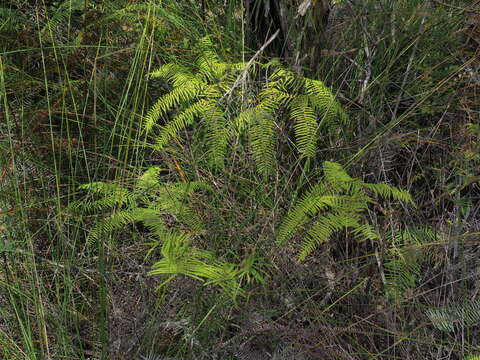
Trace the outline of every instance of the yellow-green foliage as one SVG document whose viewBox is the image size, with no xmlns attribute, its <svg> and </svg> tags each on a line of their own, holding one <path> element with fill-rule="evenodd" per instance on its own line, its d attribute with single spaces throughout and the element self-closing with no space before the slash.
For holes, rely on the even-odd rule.
<svg viewBox="0 0 480 360">
<path fill-rule="evenodd" d="M 173 118 L 160 128 L 154 148 L 160 151 L 173 139 L 177 138 L 182 130 L 193 124 L 198 119 L 202 119 L 209 133 L 208 143 L 210 148 L 209 155 L 210 163 L 214 166 L 222 166 L 228 144 L 229 130 L 227 124 L 227 113 L 219 100 L 225 92 L 232 87 L 240 70 L 244 67 L 244 63 L 229 63 L 221 62 L 214 50 L 214 46 L 209 38 L 205 37 L 199 40 L 197 48 L 200 55 L 197 61 L 198 72 L 194 75 L 185 68 L 176 64 L 165 64 L 149 75 L 153 78 L 160 78 L 171 84 L 173 88 L 170 92 L 159 98 L 150 110 L 144 120 L 144 128 L 147 132 L 151 132 L 160 118 L 165 118 L 168 113 L 178 108 L 182 109 L 176 113 Z"/>
<path fill-rule="evenodd" d="M 298 152 L 305 158 L 314 158 L 321 129 L 328 133 L 335 129 L 347 126 L 349 122 L 346 114 L 332 92 L 323 82 L 299 76 L 285 69 L 277 62 L 273 61 L 264 67 L 268 70 L 273 67 L 273 71 L 250 106 L 245 109 L 245 92 L 239 92 L 235 87 L 243 71 L 247 71 L 244 63 L 228 63 L 220 61 L 210 40 L 207 36 L 199 41 L 198 50 L 200 55 L 197 61 L 198 72 L 193 74 L 180 65 L 166 64 L 150 74 L 152 78 L 160 78 L 172 85 L 172 90 L 158 99 L 146 116 L 143 128 L 148 132 L 152 131 L 161 117 L 166 122 L 160 129 L 156 137 L 155 149 L 160 151 L 173 139 L 178 138 L 181 131 L 200 119 L 207 128 L 210 164 L 222 167 L 229 142 L 235 136 L 248 135 L 251 150 L 259 171 L 262 175 L 268 175 L 275 166 L 276 121 L 281 110 L 287 112 L 294 130 Z M 230 113 L 232 108 L 244 109 L 233 117 Z M 225 96 L 228 92 L 229 103 L 227 108 Z M 167 114 L 173 117 L 168 119 Z"/>
<path fill-rule="evenodd" d="M 311 188 L 287 215 L 280 228 L 277 240 L 282 243 L 288 240 L 308 223 L 313 222 L 307 231 L 299 257 L 301 261 L 313 251 L 315 247 L 329 239 L 336 232 L 343 229 L 351 229 L 352 233 L 360 239 L 374 239 L 379 236 L 373 227 L 363 221 L 363 213 L 374 200 L 374 195 L 415 205 L 409 193 L 383 183 L 372 184 L 365 183 L 359 179 L 350 177 L 340 164 L 328 161 L 323 163 L 324 176 L 323 181 Z"/>
<path fill-rule="evenodd" d="M 274 70 L 259 95 L 259 102 L 255 106 L 244 111 L 238 115 L 234 121 L 238 132 L 247 127 L 251 127 L 250 136 L 252 149 L 260 172 L 266 175 L 273 169 L 275 156 L 274 148 L 275 136 L 271 129 L 275 129 L 275 121 L 280 110 L 286 110 L 293 125 L 298 152 L 305 158 L 313 158 L 316 152 L 319 135 L 319 130 L 326 130 L 327 134 L 334 129 L 348 126 L 348 118 L 346 114 L 332 92 L 323 82 L 299 76 L 285 69 L 275 61 L 267 65 L 273 65 Z"/>
<path fill-rule="evenodd" d="M 71 206 L 76 210 L 95 211 L 110 210 L 111 213 L 98 222 L 88 236 L 87 242 L 91 245 L 101 237 L 123 228 L 128 224 L 139 222 L 143 223 L 151 232 L 150 253 L 159 247 L 163 257 L 153 265 L 150 275 L 169 275 L 164 284 L 180 274 L 192 277 L 205 283 L 219 286 L 231 296 L 242 295 L 244 292 L 240 286 L 242 282 L 250 282 L 252 278 L 258 281 L 264 281 L 261 273 L 253 266 L 248 267 L 244 264 L 251 264 L 247 258 L 242 267 L 216 258 L 212 252 L 197 248 L 192 245 L 196 237 L 203 235 L 207 232 L 202 220 L 189 206 L 189 200 L 193 193 L 201 190 L 210 192 L 211 188 L 208 184 L 201 182 L 189 182 L 161 183 L 159 179 L 160 167 L 152 167 L 142 175 L 138 177 L 134 186 L 130 189 L 122 186 L 100 182 L 89 183 L 79 187 L 94 194 L 95 200 L 86 199 Z"/>
</svg>

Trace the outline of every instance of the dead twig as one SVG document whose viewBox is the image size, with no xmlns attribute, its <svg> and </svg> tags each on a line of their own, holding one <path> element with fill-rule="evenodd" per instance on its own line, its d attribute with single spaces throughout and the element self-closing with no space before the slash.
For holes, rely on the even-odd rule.
<svg viewBox="0 0 480 360">
<path fill-rule="evenodd" d="M 256 59 L 266 48 L 278 35 L 280 33 L 280 29 L 278 29 L 261 47 L 249 61 L 246 65 L 242 72 L 238 77 L 235 82 L 229 90 L 220 98 L 220 102 L 226 98 L 226 97 L 230 97 L 234 90 L 244 81 L 248 71 L 251 66 Z"/>
</svg>

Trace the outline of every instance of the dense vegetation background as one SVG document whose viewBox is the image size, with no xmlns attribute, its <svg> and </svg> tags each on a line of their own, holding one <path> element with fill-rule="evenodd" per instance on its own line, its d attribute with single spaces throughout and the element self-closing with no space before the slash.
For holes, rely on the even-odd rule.
<svg viewBox="0 0 480 360">
<path fill-rule="evenodd" d="M 479 53 L 480 32 L 480 1 L 449 0 L 303 0 L 182 0 L 79 0 L 47 1 L 3 0 L 0 7 L 0 359 L 14 359 L 242 359 L 476 359 L 480 354 L 480 191 Z"/>
</svg>

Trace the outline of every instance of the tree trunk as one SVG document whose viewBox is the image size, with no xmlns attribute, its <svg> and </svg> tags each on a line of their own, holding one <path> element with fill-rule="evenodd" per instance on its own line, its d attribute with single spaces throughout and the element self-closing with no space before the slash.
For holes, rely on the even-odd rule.
<svg viewBox="0 0 480 360">
<path fill-rule="evenodd" d="M 280 34 L 266 51 L 265 55 L 280 57 L 300 72 L 306 67 L 314 71 L 320 55 L 320 51 L 325 41 L 330 9 L 330 0 L 245 0 L 245 5 L 250 33 L 250 47 L 257 49 L 280 28 Z"/>
</svg>

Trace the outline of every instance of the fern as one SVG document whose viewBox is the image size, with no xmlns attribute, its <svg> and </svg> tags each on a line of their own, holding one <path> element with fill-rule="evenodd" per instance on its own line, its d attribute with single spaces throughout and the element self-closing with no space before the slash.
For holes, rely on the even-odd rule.
<svg viewBox="0 0 480 360">
<path fill-rule="evenodd" d="M 326 241 L 335 233 L 344 229 L 350 229 L 355 236 L 361 240 L 374 239 L 379 236 L 373 227 L 368 224 L 362 222 L 362 214 L 374 200 L 373 196 L 377 195 L 412 204 L 413 201 L 408 193 L 384 184 L 367 184 L 358 179 L 350 177 L 340 164 L 332 162 L 324 162 L 324 174 L 323 181 L 315 186 L 303 196 L 295 207 L 288 213 L 280 227 L 277 240 L 280 244 L 287 241 L 311 221 L 314 221 L 307 231 L 299 256 L 301 260 L 305 259 L 318 245 Z"/>
<path fill-rule="evenodd" d="M 480 322 L 480 300 L 466 300 L 463 304 L 459 304 L 455 306 L 448 306 L 426 310 L 426 314 L 432 323 L 436 328 L 445 332 L 453 332 L 456 328 L 463 327 L 470 327 L 476 325 Z"/>
<path fill-rule="evenodd" d="M 309 98 L 304 95 L 303 96 L 299 96 L 291 103 L 291 117 L 297 120 L 294 125 L 295 134 L 297 141 L 298 151 L 311 159 L 315 154 L 317 137 L 316 138 L 317 126 L 318 126 L 315 111 L 310 105 Z"/>
<path fill-rule="evenodd" d="M 246 71 L 244 63 L 230 63 L 221 61 L 210 38 L 205 36 L 199 40 L 195 49 L 199 55 L 196 61 L 197 73 L 192 73 L 182 66 L 174 64 L 165 64 L 150 74 L 151 78 L 160 78 L 171 84 L 172 90 L 158 99 L 147 114 L 144 120 L 143 126 L 146 132 L 152 132 L 159 119 L 172 113 L 173 117 L 160 127 L 154 147 L 157 151 L 161 151 L 173 140 L 179 138 L 181 131 L 193 125 L 197 120 L 201 120 L 206 127 L 209 163 L 213 167 L 222 168 L 229 143 L 233 137 L 248 134 L 249 145 L 259 172 L 267 177 L 275 167 L 276 129 L 280 111 L 287 111 L 293 127 L 297 149 L 300 155 L 306 158 L 314 158 L 319 138 L 319 130 L 325 129 L 329 131 L 349 125 L 348 117 L 330 89 L 320 81 L 301 77 L 285 69 L 277 62 L 270 62 L 265 67 L 272 67 L 273 71 L 258 94 L 251 106 L 244 108 L 244 92 L 237 98 L 233 97 L 234 106 L 230 102 L 228 108 L 224 103 L 225 94 L 240 94 L 234 91 L 241 71 Z M 229 116 L 232 108 L 245 109 L 235 116 Z"/>
<path fill-rule="evenodd" d="M 43 35 L 47 32 L 60 32 L 62 24 L 68 23 L 73 11 L 85 11 L 85 4 L 84 0 L 70 0 L 62 3 L 56 8 L 52 7 L 54 9 L 55 9 L 43 28 L 41 29 L 40 34 Z"/>
<path fill-rule="evenodd" d="M 26 17 L 24 15 L 21 11 L 2 6 L 0 6 L 0 32 L 5 33 L 8 31 L 13 31 L 18 30 L 21 24 L 27 21 Z"/>
<path fill-rule="evenodd" d="M 257 116 L 256 121 L 251 124 L 249 134 L 251 147 L 259 172 L 266 176 L 269 174 L 274 167 L 275 161 L 275 130 L 273 121 L 266 116 Z"/>
<path fill-rule="evenodd" d="M 143 222 L 154 231 L 160 233 L 168 227 L 162 220 L 162 216 L 172 216 L 178 221 L 191 229 L 196 233 L 201 233 L 203 229 L 203 222 L 187 205 L 187 201 L 191 193 L 200 190 L 211 190 L 207 184 L 198 182 L 184 183 L 159 183 L 159 177 L 160 167 L 152 167 L 139 177 L 133 189 L 128 189 L 119 185 L 96 182 L 83 185 L 79 188 L 87 190 L 96 195 L 98 199 L 78 202 L 72 205 L 73 209 L 88 211 L 112 210 L 111 214 L 99 222 L 89 234 L 87 242 L 91 245 L 105 233 L 110 233 L 130 223 Z"/>
<path fill-rule="evenodd" d="M 273 63 L 275 70 L 266 83 L 259 95 L 259 103 L 255 106 L 246 110 L 237 116 L 235 123 L 239 130 L 252 126 L 256 136 L 250 137 L 256 140 L 251 149 L 255 152 L 255 148 L 270 149 L 272 150 L 255 156 L 260 172 L 265 173 L 272 170 L 271 161 L 275 154 L 271 145 L 271 138 L 269 132 L 263 134 L 261 129 L 253 127 L 260 117 L 271 123 L 270 127 L 273 127 L 279 110 L 286 110 L 293 125 L 297 149 L 301 156 L 308 158 L 313 158 L 316 152 L 319 135 L 318 131 L 323 128 L 333 128 L 348 125 L 348 118 L 337 100 L 329 88 L 320 81 L 306 78 L 296 75 L 277 64 Z M 272 67 L 272 62 L 267 65 Z M 262 140 L 265 144 L 261 145 Z"/>
<path fill-rule="evenodd" d="M 198 41 L 196 49 L 200 54 L 197 60 L 198 73 L 193 74 L 183 67 L 175 64 L 167 64 L 154 71 L 149 75 L 153 78 L 161 78 L 172 85 L 172 90 L 158 99 L 148 113 L 144 120 L 143 126 L 146 132 L 151 132 L 159 119 L 177 107 L 181 109 L 173 118 L 160 128 L 154 147 L 157 151 L 161 151 L 172 140 L 178 138 L 181 131 L 194 124 L 195 120 L 204 119 L 209 134 L 207 141 L 209 148 L 209 161 L 212 166 L 218 167 L 222 166 L 231 133 L 231 126 L 225 115 L 226 111 L 219 101 L 224 92 L 232 87 L 239 72 L 244 67 L 244 63 L 227 63 L 221 62 L 209 37 L 204 37 Z"/>
<path fill-rule="evenodd" d="M 152 266 L 152 270 L 148 273 L 151 275 L 171 275 L 169 276 L 183 275 L 188 276 L 200 281 L 205 282 L 205 285 L 214 284 L 219 286 L 231 295 L 243 293 L 239 286 L 237 279 L 237 266 L 233 264 L 221 261 L 215 259 L 212 253 L 204 250 L 197 249 L 191 246 L 192 238 L 186 233 L 181 233 L 169 237 L 163 244 L 161 251 L 163 258 Z M 172 278 L 170 277 L 162 285 L 168 282 Z"/>
<path fill-rule="evenodd" d="M 205 233 L 205 226 L 202 220 L 193 210 L 188 203 L 193 193 L 199 191 L 212 191 L 208 184 L 200 182 L 160 183 L 159 178 L 161 169 L 157 167 L 151 167 L 136 179 L 135 184 L 130 188 L 102 182 L 98 182 L 82 185 L 81 189 L 87 190 L 94 196 L 95 200 L 88 198 L 73 204 L 71 208 L 77 211 L 91 211 L 96 212 L 110 210 L 110 214 L 103 217 L 88 234 L 87 243 L 91 245 L 102 237 L 133 223 L 141 222 L 151 231 L 148 254 L 157 249 L 161 250 L 162 258 L 153 265 L 150 275 L 168 275 L 167 279 L 161 284 L 164 285 L 178 275 L 185 275 L 201 281 L 206 285 L 217 285 L 231 296 L 244 295 L 244 291 L 240 286 L 244 278 L 248 281 L 252 278 L 262 279 L 261 273 L 248 258 L 245 263 L 250 264 L 248 268 L 217 259 L 212 252 L 197 248 L 192 245 L 195 237 Z"/>
<path fill-rule="evenodd" d="M 404 231 L 395 233 L 387 236 L 387 242 L 391 245 L 386 255 L 384 264 L 386 285 L 386 293 L 387 297 L 393 299 L 402 298 L 410 291 L 419 285 L 419 280 L 422 274 L 422 266 L 432 260 L 430 251 L 427 251 L 422 245 L 439 240 L 439 236 L 429 227 L 420 227 L 416 228 L 409 228 Z"/>
</svg>

